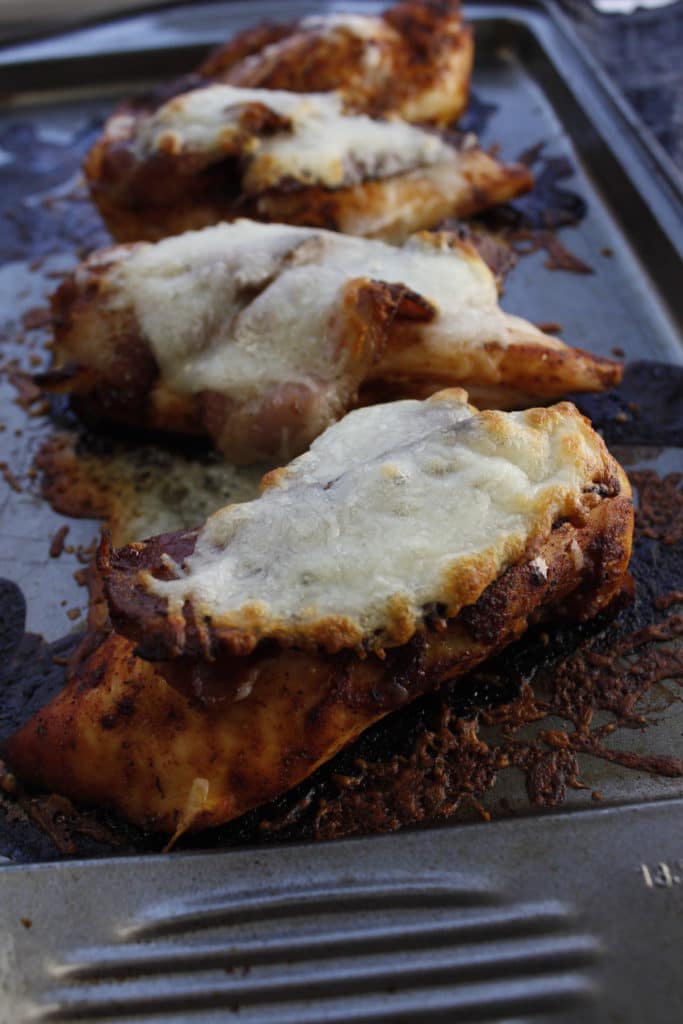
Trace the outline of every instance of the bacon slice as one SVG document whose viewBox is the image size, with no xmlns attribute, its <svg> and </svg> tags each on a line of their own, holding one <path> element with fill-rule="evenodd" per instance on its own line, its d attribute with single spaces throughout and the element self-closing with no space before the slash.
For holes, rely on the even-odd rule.
<svg viewBox="0 0 683 1024">
<path fill-rule="evenodd" d="M 575 391 L 603 389 L 619 382 L 619 364 L 570 347 L 500 309 L 494 278 L 470 244 L 448 234 L 418 235 L 401 248 L 313 229 L 239 221 L 168 239 L 154 245 L 121 246 L 93 254 L 60 288 L 54 297 L 55 369 L 43 381 L 53 388 L 70 391 L 99 416 L 155 429 L 206 434 L 235 463 L 294 456 L 359 400 L 367 402 L 374 387 L 394 396 L 425 396 L 448 385 L 463 384 L 479 404 L 515 408 Z"/>
<path fill-rule="evenodd" d="M 131 104 L 113 115 L 83 165 L 92 195 L 115 238 L 121 241 L 156 238 L 246 215 L 259 220 L 278 220 L 329 228 L 346 233 L 398 241 L 449 216 L 463 216 L 507 200 L 531 187 L 534 178 L 524 165 L 504 165 L 479 148 L 471 135 L 452 142 L 431 131 L 400 121 L 374 120 L 365 115 L 345 114 L 341 97 L 333 92 L 308 94 L 213 85 L 176 95 L 153 111 L 144 104 Z"/>
<path fill-rule="evenodd" d="M 379 16 L 337 13 L 310 16 L 288 25 L 265 25 L 243 31 L 213 52 L 198 70 L 202 76 L 234 85 L 301 92 L 338 91 L 343 98 L 346 109 L 386 117 L 395 116 L 411 122 L 430 122 L 445 126 L 454 122 L 466 107 L 474 50 L 472 30 L 463 22 L 458 1 L 444 0 L 438 3 L 399 3 Z"/>
<path fill-rule="evenodd" d="M 348 651 L 333 656 L 297 650 L 263 651 L 247 657 L 223 656 L 211 663 L 186 659 L 155 665 L 136 656 L 133 642 L 107 630 L 101 604 L 94 625 L 106 629 L 87 636 L 71 667 L 67 688 L 10 739 L 4 755 L 23 781 L 64 794 L 76 800 L 112 808 L 137 825 L 175 835 L 226 822 L 290 789 L 381 717 L 462 674 L 521 635 L 530 624 L 556 618 L 587 619 L 606 607 L 623 586 L 630 553 L 633 515 L 627 481 L 619 470 L 620 494 L 602 497 L 580 524 L 556 521 L 531 559 L 512 565 L 485 589 L 477 601 L 445 625 L 426 625 L 404 646 L 388 651 L 384 661 L 373 655 L 361 660 Z"/>
</svg>

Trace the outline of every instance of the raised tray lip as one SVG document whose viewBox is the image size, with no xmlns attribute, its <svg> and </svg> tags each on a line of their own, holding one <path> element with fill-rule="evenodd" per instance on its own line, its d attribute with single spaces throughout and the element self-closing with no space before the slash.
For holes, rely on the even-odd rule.
<svg viewBox="0 0 683 1024">
<path fill-rule="evenodd" d="M 162 861 L 177 864 L 177 870 L 201 860 L 205 862 L 212 860 L 217 863 L 227 856 L 240 857 L 271 857 L 283 850 L 290 852 L 316 850 L 328 847 L 361 848 L 370 844 L 395 845 L 402 837 L 409 836 L 419 843 L 420 837 L 434 832 L 460 834 L 464 828 L 470 833 L 488 834 L 493 827 L 497 833 L 515 832 L 522 828 L 537 828 L 542 821 L 549 828 L 559 821 L 573 820 L 579 830 L 583 824 L 608 821 L 616 816 L 631 813 L 637 808 L 653 808 L 653 814 L 664 805 L 671 816 L 678 817 L 683 826 L 683 796 L 675 795 L 656 799 L 630 801 L 598 807 L 568 807 L 550 810 L 541 814 L 518 814 L 505 818 L 467 823 L 443 821 L 418 827 L 409 827 L 393 832 L 371 833 L 317 841 L 305 840 L 272 841 L 268 845 L 248 843 L 221 848 L 180 850 L 168 853 L 139 853 L 97 857 L 64 857 L 54 860 L 26 863 L 0 862 L 0 875 L 50 872 L 56 869 L 80 871 L 85 869 L 98 872 L 107 868 L 121 870 L 127 865 Z"/>
<path fill-rule="evenodd" d="M 546 56 L 553 62 L 581 105 L 581 96 L 591 95 L 590 119 L 636 190 L 644 196 L 663 233 L 683 258 L 683 176 L 610 78 L 584 49 L 571 23 L 551 0 L 505 0 L 499 3 L 471 0 L 464 5 L 466 18 L 474 22 L 508 22 L 531 33 Z M 635 807 L 666 803 L 683 821 L 683 796 L 664 796 L 650 800 L 630 800 L 603 807 L 578 808 L 568 807 L 535 815 L 521 814 L 484 823 L 435 822 L 409 827 L 393 833 L 375 833 L 322 841 L 298 840 L 275 841 L 264 844 L 244 843 L 222 848 L 183 850 L 169 854 L 151 852 L 89 857 L 56 857 L 50 861 L 17 863 L 0 859 L 0 873 L 23 873 L 64 867 L 99 869 L 114 865 L 156 861 L 193 862 L 200 858 L 216 858 L 247 853 L 257 856 L 284 848 L 305 850 L 340 843 L 357 845 L 381 840 L 399 842 L 402 835 L 438 832 L 512 827 L 519 822 L 549 823 L 559 818 L 579 817 L 580 822 L 609 814 L 619 814 Z M 0 46 L 0 112 L 3 104 L 2 82 L 6 72 L 21 69 L 53 68 L 70 59 L 62 52 L 57 57 L 47 54 L 37 60 L 12 60 L 13 51 L 25 49 L 28 43 Z M 98 19 L 99 26 L 128 21 L 143 13 L 158 15 L 193 4 L 182 2 L 130 12 L 113 18 Z M 186 46 L 175 44 L 117 52 L 102 50 L 105 55 L 121 58 L 127 53 L 186 52 L 204 45 L 193 41 Z M 80 28 L 42 38 L 57 49 L 80 32 Z M 249 5 L 257 20 L 259 7 L 269 0 L 215 0 L 226 5 Z M 566 61 L 573 63 L 577 78 L 571 81 L 564 74 Z M 99 54 L 93 52 L 75 59 L 90 62 Z M 354 7 L 369 6 L 372 0 L 354 0 Z M 342 0 L 333 0 L 334 7 L 343 6 Z M 45 92 L 42 87 L 31 92 Z"/>
</svg>

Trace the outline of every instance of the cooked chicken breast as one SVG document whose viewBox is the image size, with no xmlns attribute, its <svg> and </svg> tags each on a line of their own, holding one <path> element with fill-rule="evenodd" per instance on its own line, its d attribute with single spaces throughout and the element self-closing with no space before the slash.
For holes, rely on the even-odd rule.
<svg viewBox="0 0 683 1024">
<path fill-rule="evenodd" d="M 241 221 L 148 244 L 113 248 L 94 254 L 61 286 L 54 297 L 55 367 L 44 382 L 71 392 L 99 416 L 156 429 L 208 434 L 229 459 L 238 463 L 294 456 L 358 401 L 359 388 L 364 387 L 363 403 L 378 384 L 394 395 L 427 395 L 447 385 L 463 384 L 487 405 L 520 407 L 570 391 L 599 390 L 619 382 L 620 365 L 570 347 L 500 309 L 494 277 L 470 244 L 451 234 L 419 235 L 400 248 L 314 229 Z"/>
<path fill-rule="evenodd" d="M 400 121 L 374 120 L 366 115 L 346 114 L 341 97 L 335 93 L 303 94 L 216 84 L 177 95 L 154 110 L 135 103 L 113 115 L 83 165 L 92 195 L 114 237 L 121 241 L 158 238 L 245 215 L 260 220 L 303 224 L 397 242 L 450 216 L 464 216 L 507 200 L 532 187 L 532 173 L 523 165 L 504 165 L 478 147 L 472 135 L 451 142 L 435 132 Z"/>
<path fill-rule="evenodd" d="M 445 126 L 454 122 L 466 107 L 473 56 L 473 33 L 463 22 L 458 1 L 442 0 L 438 3 L 399 3 L 378 16 L 337 13 L 310 16 L 288 25 L 264 25 L 241 32 L 211 54 L 198 71 L 202 76 L 242 87 L 253 87 L 301 92 L 337 91 L 343 98 L 345 109 L 377 116 L 396 117 L 412 122 L 430 122 Z"/>
<path fill-rule="evenodd" d="M 91 629 L 70 669 L 68 686 L 9 741 L 5 755 L 21 779 L 85 802 L 112 807 L 137 824 L 172 834 L 224 823 L 297 784 L 379 718 L 464 673 L 520 636 L 532 623 L 560 618 L 587 619 L 607 607 L 624 584 L 631 547 L 633 513 L 628 481 L 599 438 L 570 405 L 518 414 L 477 414 L 461 393 L 447 392 L 424 403 L 408 402 L 354 413 L 327 432 L 306 456 L 266 479 L 263 498 L 216 514 L 200 532 L 170 535 L 114 553 L 103 550 L 101 565 L 114 615 L 150 654 L 182 656 L 156 664 L 139 658 L 134 641 L 109 630 L 103 603 L 96 601 Z M 362 658 L 348 644 L 367 648 Z"/>
<path fill-rule="evenodd" d="M 477 412 L 463 391 L 453 388 L 422 402 L 408 400 L 354 411 L 316 440 L 306 454 L 263 478 L 260 498 L 219 510 L 199 529 L 105 551 L 100 562 L 115 627 L 136 640 L 143 655 L 160 659 L 188 654 L 212 660 L 222 649 L 244 656 L 266 641 L 335 653 L 345 648 L 379 651 L 404 644 L 434 615 L 449 620 L 475 601 L 510 565 L 532 559 L 557 521 L 581 522 L 593 506 L 625 490 L 618 466 L 586 419 L 569 403 L 517 413 Z"/>
</svg>

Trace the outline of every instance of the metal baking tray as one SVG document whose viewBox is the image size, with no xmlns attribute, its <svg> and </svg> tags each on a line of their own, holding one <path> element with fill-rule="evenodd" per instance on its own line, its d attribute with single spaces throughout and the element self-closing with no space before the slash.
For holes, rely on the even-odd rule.
<svg viewBox="0 0 683 1024">
<path fill-rule="evenodd" d="M 531 809 L 519 778 L 501 778 L 490 804 L 515 811 L 483 825 L 463 820 L 352 840 L 230 845 L 205 837 L 189 851 L 89 857 L 62 859 L 21 821 L 9 827 L 0 813 L 0 1024 L 39 1019 L 74 1020 L 321 1022 L 445 1020 L 669 1023 L 683 1018 L 683 990 L 678 963 L 683 932 L 683 783 L 586 757 L 580 767 L 589 792 L 570 791 L 562 810 Z M 531 3 L 475 4 L 465 9 L 478 35 L 473 93 L 488 116 L 482 136 L 511 158 L 543 141 L 550 157 L 568 159 L 574 175 L 561 183 L 586 203 L 585 217 L 561 232 L 562 243 L 593 272 L 578 274 L 549 271 L 542 250 L 522 258 L 507 279 L 503 304 L 537 322 L 560 322 L 565 339 L 608 355 L 618 345 L 631 366 L 619 397 L 585 402 L 628 469 L 683 470 L 683 304 L 680 291 L 683 244 L 683 203 L 679 174 L 582 50 L 556 7 Z M 73 264 L 76 250 L 105 241 L 88 212 L 72 202 L 81 151 L 118 98 L 190 69 L 206 48 L 249 24 L 327 8 L 376 11 L 378 3 L 250 2 L 174 6 L 7 49 L 0 56 L 0 206 L 13 212 L 0 226 L 0 322 L 4 356 L 28 371 L 44 357 L 40 310 L 60 271 Z M 15 387 L 3 373 L 0 445 L 6 485 L 0 493 L 0 644 L 6 666 L 21 653 L 26 677 L 4 681 L 0 739 L 8 731 L 18 698 L 30 709 L 61 681 L 59 655 L 71 646 L 87 601 L 73 577 L 79 545 L 87 549 L 98 527 L 95 520 L 64 518 L 43 501 L 31 466 L 49 427 L 46 419 L 17 407 Z M 633 753 L 682 753 L 683 715 L 674 693 L 653 727 L 624 738 Z M 49 557 L 50 538 L 65 524 L 74 556 Z M 249 490 L 254 482 L 219 479 L 220 497 Z M 197 511 L 185 492 L 177 498 L 177 513 L 186 517 Z M 675 551 L 670 583 L 683 586 Z M 640 399 L 640 415 L 627 412 Z"/>
</svg>

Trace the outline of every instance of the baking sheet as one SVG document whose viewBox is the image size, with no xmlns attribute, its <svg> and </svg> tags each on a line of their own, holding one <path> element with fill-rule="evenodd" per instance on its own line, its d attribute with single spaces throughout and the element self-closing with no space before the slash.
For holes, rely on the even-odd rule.
<svg viewBox="0 0 683 1024">
<path fill-rule="evenodd" d="M 229 870 L 234 891 L 286 890 L 304 872 L 330 864 L 319 885 L 333 895 L 343 871 L 377 888 L 382 854 L 396 863 L 399 905 L 411 880 L 437 852 L 445 879 L 456 869 L 467 892 L 485 875 L 485 888 L 503 892 L 502 903 L 519 901 L 515 878 L 490 848 L 519 849 L 511 861 L 543 900 L 560 891 L 567 902 L 549 931 L 573 936 L 572 907 L 585 911 L 601 892 L 612 913 L 607 936 L 605 918 L 591 917 L 592 934 L 624 957 L 627 946 L 648 969 L 609 988 L 609 1007 L 633 1021 L 647 1004 L 650 1020 L 670 1020 L 676 1002 L 671 906 L 680 895 L 675 836 L 681 834 L 681 778 L 661 778 L 586 757 L 580 766 L 588 791 L 568 791 L 567 807 L 576 813 L 540 819 L 531 811 L 521 775 L 501 778 L 488 803 L 533 817 L 484 826 L 454 825 L 342 845 L 195 855 L 123 860 L 119 871 L 95 861 L 86 871 L 64 865 L 2 869 L 0 914 L 10 930 L 3 977 L 13 1008 L 27 997 L 71 1005 L 55 981 L 60 970 L 42 971 L 49 934 L 55 963 L 70 959 L 59 940 L 78 906 L 89 919 L 80 943 L 117 942 L 139 912 L 159 914 L 181 878 L 178 901 L 193 902 L 186 875 L 196 870 L 209 890 Z M 680 470 L 681 329 L 680 276 L 681 216 L 672 169 L 638 147 L 609 89 L 605 90 L 542 7 L 531 5 L 474 8 L 479 43 L 473 93 L 488 116 L 482 138 L 511 158 L 543 141 L 547 156 L 568 159 L 575 173 L 561 184 L 586 202 L 586 216 L 560 233 L 563 245 L 593 273 L 577 274 L 546 269 L 547 250 L 522 257 L 508 278 L 503 305 L 536 322 L 558 322 L 567 341 L 610 355 L 617 346 L 634 366 L 619 397 L 590 408 L 628 469 L 655 468 L 659 474 Z M 126 21 L 118 33 L 106 26 L 43 45 L 41 63 L 21 63 L 42 53 L 40 45 L 10 52 L 0 64 L 0 87 L 7 97 L 0 120 L 2 203 L 14 209 L 0 240 L 11 260 L 0 272 L 5 354 L 28 370 L 45 355 L 37 311 L 78 248 L 99 244 L 102 234 L 78 197 L 77 166 L 104 115 L 118 98 L 192 65 L 200 48 L 238 26 L 268 16 L 289 17 L 316 4 L 201 4 Z M 85 593 L 74 578 L 97 532 L 97 521 L 65 519 L 44 503 L 32 464 L 50 426 L 47 420 L 16 408 L 16 387 L 2 377 L 2 459 L 10 471 L 0 502 L 4 609 L 13 609 L 12 637 L 20 637 L 24 609 L 28 639 L 21 637 L 27 707 L 60 681 L 60 659 L 86 608 Z M 548 984 L 526 1005 L 522 983 L 518 1002 L 488 1002 L 488 1016 L 563 1011 L 569 1020 L 602 1019 L 600 999 L 589 1009 L 594 986 L 608 971 L 599 954 L 571 945 L 567 960 L 548 952 L 551 969 L 530 958 Z M 211 458 L 194 454 L 174 479 L 173 499 L 148 510 L 148 520 L 168 529 L 169 509 L 179 510 L 184 524 L 199 519 L 197 501 L 248 496 L 256 477 L 238 478 Z M 441 992 L 432 1013 L 454 1020 L 475 1012 L 478 995 L 458 1007 L 455 993 L 440 987 L 438 971 L 424 987 L 380 973 L 380 981 L 363 981 L 365 993 L 387 984 L 399 990 L 389 1019 L 414 1019 L 415 1007 L 405 993 Z M 247 1019 L 370 1019 L 368 1002 L 300 1006 L 261 997 L 240 993 L 253 1006 Z M 680 752 L 681 705 L 657 692 L 659 724 L 619 739 L 636 753 Z M 166 1003 L 138 981 L 139 1014 L 146 1020 L 207 1014 L 205 1002 L 172 989 Z M 29 822 L 1 832 L 2 852 L 17 860 L 53 859 L 56 849 L 37 839 Z M 150 454 L 148 462 L 131 469 L 139 495 L 155 488 L 167 469 Z M 618 901 L 633 889 L 643 898 L 639 921 L 623 917 L 615 928 Z M 645 948 L 648 919 L 651 931 L 672 944 L 656 966 Z M 602 880 L 597 894 L 590 869 L 576 867 L 577 850 L 588 850 L 597 835 L 593 862 Z M 64 524 L 71 551 L 49 558 L 50 541 Z M 120 902 L 131 877 L 148 879 L 149 892 Z M 100 912 L 84 909 L 84 888 L 95 887 L 101 899 Z M 216 998 L 222 1007 L 241 1003 L 227 981 Z M 57 904 L 46 895 L 59 878 L 65 889 Z M 95 1019 L 105 1011 L 81 1006 L 79 1015 Z M 216 939 L 219 951 L 232 941 L 230 929 Z M 379 5 L 355 3 L 343 7 L 373 11 Z M 202 480 L 185 472 L 199 461 Z M 401 918 L 391 934 L 401 936 L 407 926 Z M 36 165 L 26 167 L 26 151 L 36 153 Z M 134 1012 L 124 998 L 118 1017 Z M 40 146 L 29 141 L 26 131 L 38 133 Z M 462 913 L 457 899 L 452 906 L 454 921 Z M 650 809 L 623 806 L 656 801 Z M 92 840 L 92 853 L 108 848 Z M 466 958 L 466 974 L 478 971 Z M 157 876 L 154 865 L 169 865 Z"/>
</svg>

